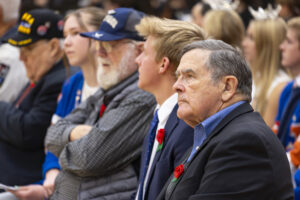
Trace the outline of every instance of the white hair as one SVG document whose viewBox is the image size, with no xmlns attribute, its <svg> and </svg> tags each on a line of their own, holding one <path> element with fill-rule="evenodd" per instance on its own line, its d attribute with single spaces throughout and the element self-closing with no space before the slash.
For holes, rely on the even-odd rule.
<svg viewBox="0 0 300 200">
<path fill-rule="evenodd" d="M 10 21 L 11 20 L 18 19 L 19 15 L 19 10 L 21 2 L 21 0 L 0 0 L 0 7 L 2 7 L 3 17 L 3 21 L 6 22 Z"/>
</svg>

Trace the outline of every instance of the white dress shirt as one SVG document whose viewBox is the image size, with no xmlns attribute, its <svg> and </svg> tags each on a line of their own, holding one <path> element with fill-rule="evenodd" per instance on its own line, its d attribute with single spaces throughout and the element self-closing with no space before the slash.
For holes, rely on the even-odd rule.
<svg viewBox="0 0 300 200">
<path fill-rule="evenodd" d="M 164 129 L 165 126 L 169 117 L 169 116 L 177 103 L 178 97 L 177 93 L 175 93 L 167 99 L 161 106 L 159 105 L 158 104 L 155 110 L 159 109 L 158 110 L 158 117 L 159 121 L 156 132 L 156 135 L 159 129 Z M 156 150 L 159 144 L 155 136 L 155 140 L 153 146 L 149 164 L 144 182 L 143 195 L 143 200 L 144 198 L 145 192 L 150 171 L 156 152 Z M 136 200 L 138 200 L 139 192 L 139 190 L 138 189 L 136 196 Z"/>
</svg>

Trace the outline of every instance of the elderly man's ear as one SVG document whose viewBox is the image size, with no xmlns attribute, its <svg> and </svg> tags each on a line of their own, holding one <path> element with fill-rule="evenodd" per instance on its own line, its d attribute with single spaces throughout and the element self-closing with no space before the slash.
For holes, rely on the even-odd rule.
<svg viewBox="0 0 300 200">
<path fill-rule="evenodd" d="M 50 52 L 50 56 L 54 58 L 56 58 L 56 57 L 61 55 L 63 50 L 62 50 L 60 42 L 60 40 L 56 38 L 52 38 L 49 42 Z"/>
<path fill-rule="evenodd" d="M 222 79 L 222 84 L 223 90 L 222 95 L 221 97 L 223 102 L 227 102 L 231 100 L 236 93 L 238 84 L 238 81 L 236 77 L 234 76 L 228 75 L 230 76 L 224 76 Z"/>
</svg>

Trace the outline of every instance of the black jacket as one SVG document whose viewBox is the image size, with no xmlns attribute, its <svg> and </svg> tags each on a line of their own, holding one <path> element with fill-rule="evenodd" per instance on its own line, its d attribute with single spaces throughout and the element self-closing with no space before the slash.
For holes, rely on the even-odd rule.
<svg viewBox="0 0 300 200">
<path fill-rule="evenodd" d="M 177 181 L 170 181 L 175 177 L 172 175 L 160 194 L 157 200 L 169 199 L 176 200 L 195 200 L 199 199 L 204 200 L 260 200 L 293 200 L 293 191 L 289 166 L 285 152 L 280 142 L 276 136 L 266 125 L 258 113 L 253 112 L 252 107 L 247 103 L 239 106 L 225 117 L 203 143 L 190 161 L 184 164 L 184 171 Z M 188 158 L 191 151 L 189 149 L 184 159 Z"/>
<path fill-rule="evenodd" d="M 0 102 L 0 169 L 0 183 L 11 185 L 21 185 L 33 183 L 39 181 L 42 177 L 41 169 L 44 158 L 44 139 L 47 129 L 50 124 L 52 115 L 55 112 L 58 94 L 60 93 L 61 87 L 66 76 L 65 68 L 62 61 L 60 61 L 45 75 L 35 85 L 20 104 L 18 108 L 16 107 L 16 103 L 25 90 L 22 91 L 14 104 L 4 102 Z"/>
</svg>

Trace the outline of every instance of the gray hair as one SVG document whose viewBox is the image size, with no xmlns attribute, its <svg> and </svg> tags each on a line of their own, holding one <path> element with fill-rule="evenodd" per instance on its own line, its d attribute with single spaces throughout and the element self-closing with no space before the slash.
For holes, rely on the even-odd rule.
<svg viewBox="0 0 300 200">
<path fill-rule="evenodd" d="M 251 101 L 252 83 L 252 74 L 249 66 L 247 62 L 243 56 L 236 49 L 231 46 L 220 40 L 208 39 L 209 40 L 197 41 L 193 42 L 185 46 L 181 52 L 180 58 L 186 53 L 194 49 L 206 50 L 211 52 L 205 64 L 207 68 L 212 74 L 212 79 L 216 84 L 223 77 L 229 75 L 235 76 L 238 81 L 237 91 L 246 97 L 246 100 Z"/>
</svg>

